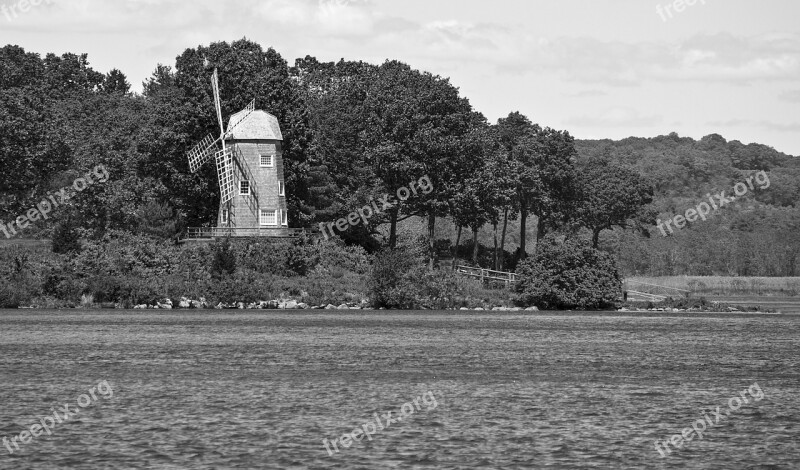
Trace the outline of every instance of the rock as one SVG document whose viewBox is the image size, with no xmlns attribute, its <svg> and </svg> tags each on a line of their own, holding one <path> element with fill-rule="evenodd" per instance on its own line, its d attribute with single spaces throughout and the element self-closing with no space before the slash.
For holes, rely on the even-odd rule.
<svg viewBox="0 0 800 470">
<path fill-rule="evenodd" d="M 239 309 L 243 309 L 245 308 L 245 304 L 243 302 L 240 302 L 236 303 L 236 308 Z"/>
<path fill-rule="evenodd" d="M 200 301 L 193 300 L 189 303 L 191 304 L 191 308 L 196 309 L 201 309 L 206 307 L 202 305 Z"/>
<path fill-rule="evenodd" d="M 483 311 L 485 310 L 481 307 L 477 307 L 479 308 L 476 308 L 473 310 L 478 311 Z"/>
<path fill-rule="evenodd" d="M 259 304 L 257 303 L 250 303 L 245 307 L 248 309 L 257 309 L 259 308 Z"/>
<path fill-rule="evenodd" d="M 299 303 L 293 300 L 288 300 L 290 301 L 285 301 L 280 303 L 278 307 L 280 309 L 296 309 Z"/>
<path fill-rule="evenodd" d="M 346 304 L 343 304 L 339 305 L 338 309 L 349 309 L 349 306 Z"/>
<path fill-rule="evenodd" d="M 178 308 L 191 308 L 191 301 L 185 297 L 181 297 L 180 302 L 179 300 Z"/>
<path fill-rule="evenodd" d="M 214 308 L 215 309 L 223 309 L 224 307 L 222 303 L 221 302 L 217 304 Z"/>
<path fill-rule="evenodd" d="M 512 307 L 507 310 L 511 311 L 520 311 L 524 310 L 520 307 Z"/>
<path fill-rule="evenodd" d="M 142 304 L 134 306 L 134 309 L 146 309 L 149 307 L 145 304 Z"/>
<path fill-rule="evenodd" d="M 299 303 L 298 303 L 296 308 L 299 309 L 307 309 L 310 307 L 305 303 L 301 303 L 303 302 Z"/>
<path fill-rule="evenodd" d="M 470 309 L 466 307 L 462 307 L 458 310 L 465 311 L 471 310 Z"/>
<path fill-rule="evenodd" d="M 337 307 L 331 304 L 327 304 L 324 308 L 325 309 L 336 309 Z"/>
<path fill-rule="evenodd" d="M 533 306 L 526 308 L 525 311 L 539 311 L 538 307 L 534 306 Z"/>
<path fill-rule="evenodd" d="M 501 307 L 497 306 L 499 307 L 494 307 L 490 310 L 494 311 L 497 311 L 506 310 L 505 308 Z"/>
</svg>

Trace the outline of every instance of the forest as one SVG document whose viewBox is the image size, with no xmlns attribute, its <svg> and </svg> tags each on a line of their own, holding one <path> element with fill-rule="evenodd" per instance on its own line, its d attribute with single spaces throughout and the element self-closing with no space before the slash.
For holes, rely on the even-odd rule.
<svg viewBox="0 0 800 470">
<path fill-rule="evenodd" d="M 245 39 L 221 42 L 182 51 L 173 64 L 157 64 L 139 93 L 133 93 L 127 77 L 117 68 L 105 73 L 94 71 L 86 54 L 38 55 L 9 44 L 0 51 L 0 222 L 7 224 L 51 194 L 100 165 L 108 172 L 107 181 L 87 187 L 47 219 L 36 221 L 15 237 L 67 241 L 65 251 L 81 251 L 79 239 L 95 249 L 107 240 L 129 237 L 150 238 L 166 245 L 179 239 L 187 228 L 214 225 L 219 201 L 215 169 L 209 164 L 196 174 L 190 173 L 185 152 L 217 126 L 209 76 L 218 67 L 224 116 L 242 109 L 250 100 L 277 117 L 282 127 L 289 226 L 311 228 L 333 221 L 426 175 L 434 191 L 419 194 L 340 234 L 343 244 L 369 256 L 406 240 L 424 239 L 422 254 L 431 268 L 443 252 L 454 253 L 466 263 L 511 272 L 546 239 L 576 240 L 611 257 L 623 275 L 797 276 L 800 247 L 800 159 L 759 144 L 745 144 L 713 134 L 697 140 L 672 133 L 653 138 L 630 138 L 619 141 L 575 139 L 568 131 L 550 128 L 541 116 L 527 116 L 515 110 L 491 124 L 449 80 L 392 59 L 378 65 L 359 61 L 321 62 L 309 55 L 290 64 L 276 51 Z M 770 187 L 750 194 L 666 237 L 655 224 L 695 205 L 708 194 L 729 188 L 758 172 L 768 175 Z"/>
</svg>

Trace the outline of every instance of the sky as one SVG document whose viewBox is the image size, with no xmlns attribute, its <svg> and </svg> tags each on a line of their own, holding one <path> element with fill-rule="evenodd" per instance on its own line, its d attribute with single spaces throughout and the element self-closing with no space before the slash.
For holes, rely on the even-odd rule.
<svg viewBox="0 0 800 470">
<path fill-rule="evenodd" d="M 342 59 L 380 63 L 387 59 L 399 59 L 415 68 L 448 78 L 491 123 L 515 110 L 543 126 L 566 130 L 579 139 L 650 137 L 673 132 L 698 139 L 713 132 L 744 143 L 759 142 L 791 155 L 800 155 L 800 25 L 798 0 L 461 0 L 0 0 L 0 42 L 38 53 L 88 53 L 91 67 L 104 73 L 115 67 L 123 71 L 137 92 L 159 63 L 174 65 L 175 59 L 186 48 L 246 38 L 275 49 L 290 63 L 309 54 L 324 62 Z"/>
</svg>

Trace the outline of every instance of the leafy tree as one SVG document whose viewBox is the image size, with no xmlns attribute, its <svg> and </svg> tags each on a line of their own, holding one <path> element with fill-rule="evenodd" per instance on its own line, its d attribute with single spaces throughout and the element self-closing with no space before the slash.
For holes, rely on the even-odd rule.
<svg viewBox="0 0 800 470">
<path fill-rule="evenodd" d="M 526 229 L 528 214 L 537 215 L 537 240 L 541 239 L 547 232 L 564 224 L 569 219 L 571 202 L 576 198 L 574 160 L 577 155 L 574 145 L 574 140 L 567 131 L 559 131 L 534 125 L 532 131 L 521 139 L 512 152 L 512 158 L 517 162 L 516 166 L 520 172 L 517 178 L 517 197 L 520 213 L 520 257 L 526 257 Z"/>
<path fill-rule="evenodd" d="M 581 168 L 578 175 L 578 185 L 581 195 L 576 205 L 576 217 L 580 224 L 592 231 L 592 247 L 598 248 L 600 233 L 604 230 L 609 230 L 616 226 L 628 228 L 630 219 L 643 214 L 644 207 L 653 201 L 653 190 L 646 180 L 633 171 L 601 160 L 594 160 Z M 646 220 L 643 224 L 652 225 L 655 220 Z"/>
</svg>

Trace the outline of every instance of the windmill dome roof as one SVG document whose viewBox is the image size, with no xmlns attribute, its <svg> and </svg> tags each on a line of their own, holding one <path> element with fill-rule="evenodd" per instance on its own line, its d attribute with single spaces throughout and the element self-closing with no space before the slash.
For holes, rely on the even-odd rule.
<svg viewBox="0 0 800 470">
<path fill-rule="evenodd" d="M 235 140 L 283 140 L 278 120 L 274 115 L 262 110 L 255 110 L 243 119 L 245 120 L 237 124 L 228 134 L 226 139 Z M 243 110 L 229 117 L 228 129 L 234 124 L 240 121 L 242 115 L 247 112 Z"/>
</svg>

